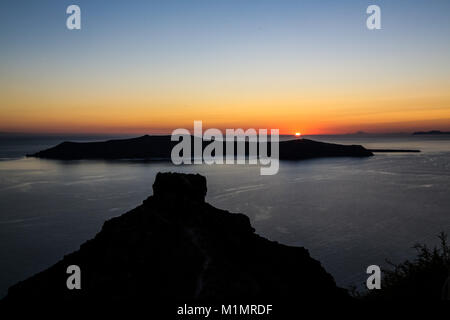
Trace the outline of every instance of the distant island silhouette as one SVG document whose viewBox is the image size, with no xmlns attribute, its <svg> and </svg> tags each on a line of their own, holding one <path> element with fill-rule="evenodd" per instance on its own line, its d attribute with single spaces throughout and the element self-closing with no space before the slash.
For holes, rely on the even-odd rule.
<svg viewBox="0 0 450 320">
<path fill-rule="evenodd" d="M 167 135 L 162 136 L 156 135 L 145 135 L 140 137 L 127 139 L 113 140 L 98 142 L 64 142 L 56 146 L 27 156 L 32 157 L 67 160 L 92 159 L 141 159 L 164 160 L 170 160 L 171 150 L 179 142 L 175 141 L 171 141 L 171 136 Z M 358 145 L 344 145 L 329 143 L 319 142 L 307 139 L 295 139 L 279 142 L 279 155 L 281 160 L 295 160 L 326 157 L 368 157 L 374 154 L 362 146 Z M 202 141 L 203 147 L 212 142 L 208 141 Z M 248 154 L 248 141 L 245 148 Z M 202 139 L 196 138 L 192 137 L 192 139 Z"/>
<path fill-rule="evenodd" d="M 367 149 L 370 151 L 374 153 L 418 153 L 422 151 L 415 149 L 414 149 Z"/>
<path fill-rule="evenodd" d="M 414 132 L 413 135 L 450 135 L 450 132 L 446 132 L 438 130 L 433 130 L 429 131 L 422 131 Z"/>
</svg>

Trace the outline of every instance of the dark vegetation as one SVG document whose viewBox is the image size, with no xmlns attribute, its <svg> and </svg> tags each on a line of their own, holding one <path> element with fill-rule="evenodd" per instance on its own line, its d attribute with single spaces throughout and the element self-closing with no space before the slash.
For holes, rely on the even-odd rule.
<svg viewBox="0 0 450 320">
<path fill-rule="evenodd" d="M 418 254 L 413 261 L 407 260 L 399 264 L 395 264 L 388 261 L 392 268 L 388 270 L 383 270 L 384 276 L 382 280 L 382 290 L 372 290 L 364 295 L 359 295 L 359 297 L 365 300 L 412 300 L 429 301 L 450 300 L 450 247 L 447 240 L 447 235 L 443 232 L 439 234 L 440 245 L 438 247 L 430 248 L 423 244 L 416 244 L 414 247 Z"/>
</svg>

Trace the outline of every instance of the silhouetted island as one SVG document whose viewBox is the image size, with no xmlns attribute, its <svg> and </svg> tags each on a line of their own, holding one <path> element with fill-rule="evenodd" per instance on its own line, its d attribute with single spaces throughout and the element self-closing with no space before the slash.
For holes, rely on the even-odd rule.
<svg viewBox="0 0 450 320">
<path fill-rule="evenodd" d="M 283 299 L 303 304 L 307 301 L 346 301 L 351 299 L 345 290 L 337 287 L 333 278 L 316 260 L 312 259 L 305 248 L 282 245 L 257 235 L 251 225 L 247 216 L 218 209 L 205 202 L 207 187 L 205 177 L 197 174 L 158 173 L 153 186 L 153 194 L 138 207 L 120 216 L 107 221 L 95 238 L 82 244 L 79 250 L 68 255 L 51 267 L 11 287 L 3 303 L 47 301 L 53 304 L 59 301 L 70 302 L 95 301 L 145 301 L 146 306 L 167 302 L 235 302 L 272 303 Z M 69 290 L 65 284 L 69 275 L 65 272 L 70 265 L 78 265 L 81 270 L 81 289 Z"/>
<path fill-rule="evenodd" d="M 445 132 L 438 130 L 433 130 L 429 131 L 422 131 L 414 132 L 413 135 L 450 135 L 450 132 Z"/>
<path fill-rule="evenodd" d="M 417 149 L 367 149 L 370 151 L 374 153 L 420 153 L 421 151 Z"/>
<path fill-rule="evenodd" d="M 100 142 L 64 142 L 54 147 L 26 156 L 52 159 L 69 160 L 92 159 L 140 159 L 169 160 L 171 155 L 171 150 L 179 142 L 175 141 L 171 141 L 171 136 L 145 135 L 137 138 L 104 141 Z M 280 159 L 290 160 L 294 160 L 325 157 L 364 157 L 373 156 L 372 152 L 359 145 L 343 145 L 313 141 L 306 139 L 293 139 L 295 140 L 281 141 L 279 144 L 279 153 Z M 210 141 L 203 141 L 203 147 L 210 143 Z M 245 149 L 248 155 L 248 142 Z M 236 145 L 234 150 L 237 150 Z"/>
</svg>

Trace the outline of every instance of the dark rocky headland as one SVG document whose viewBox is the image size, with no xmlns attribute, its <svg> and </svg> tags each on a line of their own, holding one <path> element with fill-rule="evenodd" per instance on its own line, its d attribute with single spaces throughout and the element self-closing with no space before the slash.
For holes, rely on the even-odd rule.
<svg viewBox="0 0 450 320">
<path fill-rule="evenodd" d="M 414 132 L 413 135 L 450 135 L 450 132 L 448 132 L 437 130 L 433 130 L 429 131 L 422 131 Z"/>
<path fill-rule="evenodd" d="M 27 156 L 52 159 L 68 160 L 91 159 L 140 159 L 169 160 L 171 156 L 171 150 L 179 142 L 175 141 L 171 141 L 171 136 L 152 136 L 147 135 L 136 138 L 104 141 L 100 142 L 64 142 L 54 147 Z M 364 157 L 373 156 L 372 152 L 359 145 L 344 145 L 320 142 L 306 139 L 296 139 L 292 140 L 284 141 L 279 142 L 279 158 L 282 160 L 295 160 L 326 157 Z M 211 142 L 202 140 L 203 148 Z M 246 154 L 248 154 L 248 141 L 246 144 Z M 196 138 L 192 137 L 192 140 L 201 138 Z M 235 141 L 235 152 L 237 150 Z M 270 152 L 270 143 L 268 147 Z"/>
<path fill-rule="evenodd" d="M 79 250 L 67 255 L 60 261 L 46 270 L 12 286 L 3 302 L 8 303 L 31 301 L 45 301 L 53 303 L 60 301 L 128 301 L 145 300 L 148 305 L 164 302 L 220 302 L 273 303 L 277 301 L 295 301 L 303 305 L 308 301 L 347 301 L 351 299 L 345 290 L 337 287 L 333 278 L 316 260 L 312 259 L 305 248 L 288 246 L 268 240 L 256 234 L 247 216 L 218 209 L 205 202 L 207 187 L 205 177 L 197 174 L 158 173 L 153 186 L 153 194 L 138 207 L 120 216 L 107 221 L 95 238 L 82 244 Z M 67 290 L 66 283 L 68 276 L 66 270 L 69 265 L 78 265 L 81 270 L 81 290 Z"/>
</svg>

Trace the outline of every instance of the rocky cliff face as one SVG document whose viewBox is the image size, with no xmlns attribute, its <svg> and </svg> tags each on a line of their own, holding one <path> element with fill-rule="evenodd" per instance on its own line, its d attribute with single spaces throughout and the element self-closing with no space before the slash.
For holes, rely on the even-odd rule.
<svg viewBox="0 0 450 320">
<path fill-rule="evenodd" d="M 30 278 L 11 287 L 4 302 L 35 300 L 60 301 L 133 300 L 145 299 L 149 303 L 157 301 L 183 302 L 187 301 L 206 302 L 253 301 L 259 302 L 286 299 L 304 302 L 310 300 L 330 300 L 348 299 L 347 293 L 336 286 L 332 276 L 325 271 L 318 261 L 311 258 L 307 250 L 303 248 L 286 246 L 266 239 L 256 235 L 247 216 L 218 209 L 205 202 L 207 188 L 205 176 L 170 173 L 158 173 L 153 186 L 153 195 L 146 199 L 143 204 L 119 217 L 106 221 L 102 229 L 94 238 L 81 245 L 79 250 L 66 256 L 52 267 Z M 69 265 L 78 265 L 81 270 L 81 290 L 68 290 L 66 284 L 67 276 L 66 270 Z"/>
</svg>

